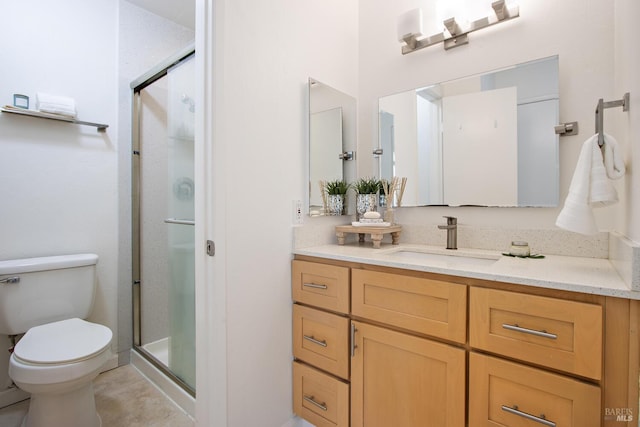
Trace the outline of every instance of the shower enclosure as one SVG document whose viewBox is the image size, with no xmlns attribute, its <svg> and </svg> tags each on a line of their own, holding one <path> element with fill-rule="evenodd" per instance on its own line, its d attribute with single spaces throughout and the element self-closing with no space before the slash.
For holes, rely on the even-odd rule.
<svg viewBox="0 0 640 427">
<path fill-rule="evenodd" d="M 195 85 L 194 50 L 190 48 L 171 58 L 133 83 L 133 150 L 132 154 L 133 270 L 134 349 L 152 364 L 189 393 L 195 397 L 195 284 L 194 267 L 194 141 Z"/>
</svg>

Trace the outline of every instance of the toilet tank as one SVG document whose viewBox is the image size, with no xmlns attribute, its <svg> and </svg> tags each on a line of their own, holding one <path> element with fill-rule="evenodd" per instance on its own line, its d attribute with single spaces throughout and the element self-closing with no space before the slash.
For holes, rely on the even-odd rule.
<svg viewBox="0 0 640 427">
<path fill-rule="evenodd" d="M 24 333 L 32 327 L 55 321 L 73 318 L 85 319 L 90 313 L 93 305 L 96 283 L 96 267 L 98 256 L 94 254 L 76 254 L 0 261 L 0 334 L 12 335 Z"/>
</svg>

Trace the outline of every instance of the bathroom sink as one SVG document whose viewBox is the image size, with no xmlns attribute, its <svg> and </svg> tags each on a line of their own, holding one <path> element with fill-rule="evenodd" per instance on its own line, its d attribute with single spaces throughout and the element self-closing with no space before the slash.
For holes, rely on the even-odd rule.
<svg viewBox="0 0 640 427">
<path fill-rule="evenodd" d="M 488 266 L 500 259 L 499 255 L 483 253 L 478 253 L 466 251 L 452 250 L 441 251 L 430 249 L 408 248 L 400 248 L 389 253 L 389 256 L 406 260 L 412 260 L 424 262 L 443 262 L 449 265 L 465 265 Z"/>
</svg>

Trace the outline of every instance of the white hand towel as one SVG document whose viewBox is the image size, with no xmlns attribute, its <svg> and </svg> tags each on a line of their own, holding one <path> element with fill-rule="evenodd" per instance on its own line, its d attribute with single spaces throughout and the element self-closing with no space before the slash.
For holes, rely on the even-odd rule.
<svg viewBox="0 0 640 427">
<path fill-rule="evenodd" d="M 592 210 L 593 207 L 604 206 L 614 203 L 618 201 L 617 193 L 608 178 L 601 150 L 597 142 L 599 136 L 595 135 L 585 141 L 581 150 L 564 206 L 556 221 L 556 225 L 561 228 L 578 233 L 589 235 L 596 234 L 598 230 Z M 615 161 L 617 146 L 612 143 L 610 147 L 611 151 L 610 158 L 613 166 L 617 163 L 617 167 L 612 167 L 612 174 L 619 173 L 624 164 L 620 165 L 620 160 Z"/>
<path fill-rule="evenodd" d="M 36 109 L 39 111 L 48 113 L 64 115 L 73 118 L 77 115 L 75 103 L 75 99 L 67 97 L 38 92 L 36 95 Z"/>
</svg>

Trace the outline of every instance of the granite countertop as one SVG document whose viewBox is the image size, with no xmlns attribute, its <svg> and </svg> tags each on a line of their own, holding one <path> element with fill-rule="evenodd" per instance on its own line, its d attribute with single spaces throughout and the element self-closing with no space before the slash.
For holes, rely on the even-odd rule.
<svg viewBox="0 0 640 427">
<path fill-rule="evenodd" d="M 503 256 L 502 252 L 461 248 L 456 251 L 449 251 L 440 247 L 424 245 L 384 245 L 379 249 L 357 243 L 344 245 L 327 245 L 296 249 L 294 254 L 344 261 L 363 263 L 396 268 L 444 274 L 531 286 L 640 300 L 640 292 L 631 290 L 618 273 L 609 259 L 546 255 L 544 259 L 522 258 Z M 429 254 L 436 254 L 432 258 Z"/>
</svg>

